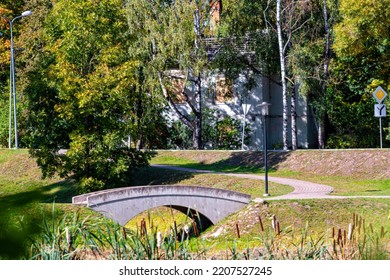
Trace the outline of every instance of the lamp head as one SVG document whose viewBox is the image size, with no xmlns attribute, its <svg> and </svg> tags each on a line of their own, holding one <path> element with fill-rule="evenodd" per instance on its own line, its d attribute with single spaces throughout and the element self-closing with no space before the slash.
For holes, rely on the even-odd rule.
<svg viewBox="0 0 390 280">
<path fill-rule="evenodd" d="M 261 107 L 261 111 L 263 116 L 268 116 L 269 114 L 269 107 L 271 104 L 267 102 L 263 102 L 259 105 L 257 105 Z"/>
<path fill-rule="evenodd" d="M 23 17 L 29 16 L 33 13 L 29 10 L 25 11 L 20 15 Z"/>
</svg>

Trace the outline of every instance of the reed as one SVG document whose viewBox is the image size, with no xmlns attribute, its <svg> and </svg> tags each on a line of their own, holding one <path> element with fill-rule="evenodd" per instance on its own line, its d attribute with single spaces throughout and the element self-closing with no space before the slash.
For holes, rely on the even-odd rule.
<svg viewBox="0 0 390 280">
<path fill-rule="evenodd" d="M 129 230 L 109 220 L 98 217 L 84 216 L 77 212 L 57 218 L 53 203 L 51 217 L 44 216 L 42 224 L 42 234 L 32 241 L 30 259 L 51 260 L 101 259 L 122 260 L 184 260 L 207 259 L 226 259 L 239 260 L 258 259 L 271 260 L 278 259 L 301 260 L 364 260 L 389 259 L 389 252 L 385 242 L 387 233 L 382 225 L 378 230 L 360 216 L 354 213 L 347 229 L 341 228 L 332 228 L 330 235 L 326 233 L 319 236 L 311 236 L 309 223 L 299 230 L 289 226 L 283 228 L 276 216 L 272 216 L 269 223 L 258 215 L 256 223 L 260 224 L 258 235 L 248 240 L 248 245 L 240 251 L 238 244 L 245 238 L 240 231 L 239 224 L 235 223 L 237 236 L 231 243 L 226 243 L 227 250 L 223 253 L 216 253 L 202 243 L 202 239 L 196 237 L 200 234 L 196 221 L 189 221 L 179 224 L 175 221 L 168 231 L 161 233 L 150 217 L 142 220 L 136 230 Z M 256 241 L 255 246 L 250 241 Z"/>
<path fill-rule="evenodd" d="M 369 222 L 367 227 L 367 221 L 362 217 L 354 213 L 352 216 L 351 222 L 348 226 L 348 230 L 339 228 L 337 231 L 334 227 L 332 230 L 332 234 L 331 238 L 332 242 L 331 253 L 333 259 L 351 260 L 371 260 L 388 259 L 390 256 L 385 240 L 387 233 L 384 229 L 383 224 L 378 230 L 373 227 L 372 223 Z"/>
</svg>

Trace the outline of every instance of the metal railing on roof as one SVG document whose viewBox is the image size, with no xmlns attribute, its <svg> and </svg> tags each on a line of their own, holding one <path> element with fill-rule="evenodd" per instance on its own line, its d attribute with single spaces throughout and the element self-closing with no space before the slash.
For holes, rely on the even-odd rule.
<svg viewBox="0 0 390 280">
<path fill-rule="evenodd" d="M 255 46 L 255 39 L 251 36 L 244 36 L 238 37 L 234 36 L 234 37 L 225 38 L 211 37 L 204 38 L 202 39 L 205 45 L 206 50 L 209 58 L 211 59 L 215 57 L 223 48 L 229 48 L 243 55 L 250 55 L 254 54 Z"/>
</svg>

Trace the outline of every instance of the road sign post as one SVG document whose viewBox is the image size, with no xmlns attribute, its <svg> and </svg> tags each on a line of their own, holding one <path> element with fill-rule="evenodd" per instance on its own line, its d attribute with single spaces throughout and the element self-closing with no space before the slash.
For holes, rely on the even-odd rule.
<svg viewBox="0 0 390 280">
<path fill-rule="evenodd" d="M 382 117 L 386 117 L 386 111 L 387 109 L 385 104 L 382 104 L 387 95 L 387 93 L 382 87 L 378 86 L 376 90 L 374 91 L 373 96 L 377 101 L 379 103 L 374 105 L 374 116 L 379 118 L 380 139 L 380 146 L 381 150 L 383 148 L 382 135 Z"/>
<path fill-rule="evenodd" d="M 381 117 L 386 117 L 386 105 L 384 104 L 375 104 L 374 107 L 374 113 L 375 111 L 374 116 L 376 117 L 383 118 Z"/>
<path fill-rule="evenodd" d="M 243 125 L 242 133 L 242 137 L 241 150 L 244 150 L 244 144 L 245 132 L 246 116 L 249 111 L 249 110 L 251 106 L 252 105 L 248 104 L 244 103 L 243 105 L 242 103 L 243 114 L 244 112 L 243 117 L 243 122 L 242 127 Z"/>
<path fill-rule="evenodd" d="M 373 96 L 378 102 L 380 105 L 386 97 L 387 95 L 386 91 L 381 87 L 379 85 L 375 91 L 374 91 Z"/>
<path fill-rule="evenodd" d="M 383 142 L 382 138 L 383 140 L 382 133 L 382 117 L 380 117 L 379 120 L 380 137 L 380 147 L 382 150 L 383 146 Z"/>
</svg>

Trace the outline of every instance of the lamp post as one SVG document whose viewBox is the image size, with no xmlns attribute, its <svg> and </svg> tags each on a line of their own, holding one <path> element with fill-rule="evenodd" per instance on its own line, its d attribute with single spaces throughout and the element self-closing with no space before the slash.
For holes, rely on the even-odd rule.
<svg viewBox="0 0 390 280">
<path fill-rule="evenodd" d="M 17 117 L 16 106 L 17 102 L 16 97 L 16 92 L 15 69 L 14 50 L 13 29 L 13 25 L 14 21 L 23 17 L 29 16 L 33 13 L 30 11 L 24 11 L 21 15 L 14 18 L 12 20 L 4 15 L 0 14 L 0 18 L 1 17 L 7 20 L 10 26 L 10 97 L 9 120 L 9 148 L 13 147 L 11 146 L 12 123 L 12 98 L 13 100 L 13 109 L 14 121 L 15 145 L 15 149 L 18 149 L 18 136 Z"/>
<path fill-rule="evenodd" d="M 265 102 L 264 102 L 258 106 L 262 107 L 261 108 L 261 112 L 263 117 L 263 138 L 264 158 L 264 162 L 265 182 L 265 191 L 264 196 L 270 196 L 270 195 L 268 191 L 268 166 L 267 147 L 267 118 L 269 114 L 269 106 L 272 104 Z"/>
</svg>

